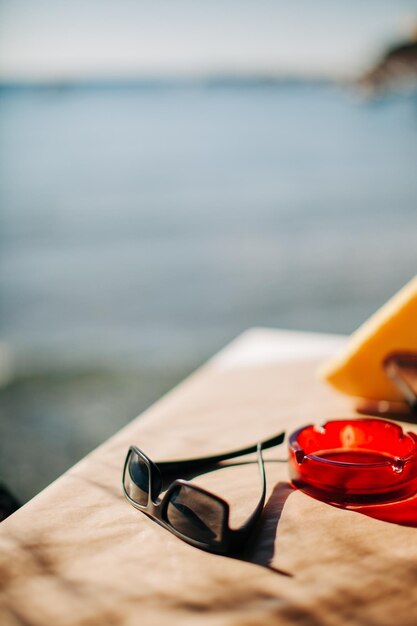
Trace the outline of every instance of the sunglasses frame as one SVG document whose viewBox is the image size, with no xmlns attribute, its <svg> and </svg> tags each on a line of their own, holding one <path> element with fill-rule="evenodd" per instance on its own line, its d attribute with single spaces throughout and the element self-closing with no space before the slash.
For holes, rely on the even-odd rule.
<svg viewBox="0 0 417 626">
<path fill-rule="evenodd" d="M 205 457 L 175 461 L 170 461 L 155 463 L 137 446 L 130 446 L 124 464 L 122 482 L 124 495 L 132 506 L 144 513 L 178 538 L 195 547 L 208 551 L 221 554 L 231 554 L 239 552 L 253 529 L 263 509 L 266 495 L 266 478 L 262 450 L 280 444 L 284 441 L 285 433 L 281 433 L 264 441 L 248 447 L 223 454 Z M 257 452 L 257 461 L 262 483 L 261 495 L 253 512 L 239 528 L 233 529 L 229 527 L 230 507 L 228 502 L 219 496 L 187 480 L 180 478 L 175 479 L 169 486 L 161 499 L 159 497 L 162 487 L 162 481 L 174 473 L 178 473 L 209 468 L 217 465 L 223 461 L 245 455 L 253 452 Z M 173 492 L 180 487 L 186 487 L 214 500 L 222 507 L 224 513 L 220 533 L 220 539 L 215 541 L 199 541 L 180 532 L 168 521 L 167 511 Z M 142 504 L 131 498 L 126 489 L 125 480 L 130 460 L 133 454 L 137 455 L 146 466 L 148 471 L 148 498 L 146 504 Z M 153 490 L 152 484 L 161 485 L 161 489 Z"/>
<path fill-rule="evenodd" d="M 406 372 L 411 369 L 415 371 L 417 376 L 417 353 L 413 352 L 397 351 L 388 355 L 385 360 L 383 365 L 386 373 L 402 395 L 410 410 L 413 415 L 417 415 L 417 389 L 410 380 Z"/>
</svg>

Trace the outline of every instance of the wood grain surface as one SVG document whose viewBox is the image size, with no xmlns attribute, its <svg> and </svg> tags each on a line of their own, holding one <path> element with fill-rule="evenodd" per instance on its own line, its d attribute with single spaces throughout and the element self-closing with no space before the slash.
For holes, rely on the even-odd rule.
<svg viewBox="0 0 417 626">
<path fill-rule="evenodd" d="M 417 530 L 412 523 L 396 524 L 353 511 L 334 508 L 293 489 L 288 481 L 285 445 L 266 452 L 268 493 L 263 517 L 242 559 L 212 555 L 188 546 L 133 508 L 123 499 L 120 474 L 128 445 L 137 443 L 154 461 L 213 453 L 248 444 L 279 431 L 291 432 L 297 425 L 355 414 L 349 401 L 315 380 L 315 360 L 223 369 L 208 364 L 127 427 L 79 463 L 0 526 L 0 581 L 2 597 L 0 619 L 2 626 L 18 626 L 173 625 L 267 625 L 271 624 L 413 626 L 417 623 Z M 250 512 L 259 492 L 259 475 L 252 463 L 224 468 L 194 479 L 230 500 L 233 524 Z"/>
</svg>

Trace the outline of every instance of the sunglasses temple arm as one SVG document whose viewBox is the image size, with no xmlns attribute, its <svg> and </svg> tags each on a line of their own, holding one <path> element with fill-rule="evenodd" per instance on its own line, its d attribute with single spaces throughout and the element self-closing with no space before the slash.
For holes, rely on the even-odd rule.
<svg viewBox="0 0 417 626">
<path fill-rule="evenodd" d="M 220 462 L 255 452 L 258 450 L 259 446 L 263 449 L 267 449 L 280 444 L 284 441 L 285 435 L 285 431 L 279 434 L 253 445 L 247 447 L 222 454 L 198 458 L 186 460 L 159 462 L 157 462 L 158 468 L 164 473 L 169 473 L 175 471 L 181 470 L 185 471 L 189 470 L 193 470 L 204 466 L 216 464 Z"/>
</svg>

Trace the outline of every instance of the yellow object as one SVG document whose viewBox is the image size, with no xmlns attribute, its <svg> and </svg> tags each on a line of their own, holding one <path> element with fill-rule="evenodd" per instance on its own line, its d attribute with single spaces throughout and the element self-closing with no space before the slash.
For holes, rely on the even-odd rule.
<svg viewBox="0 0 417 626">
<path fill-rule="evenodd" d="M 393 401 L 402 399 L 401 395 L 385 373 L 383 367 L 384 360 L 391 352 L 398 351 L 417 352 L 417 275 L 363 324 L 358 330 L 354 332 L 341 353 L 320 367 L 318 372 L 319 376 L 340 391 L 349 395 L 376 400 L 384 400 Z"/>
</svg>

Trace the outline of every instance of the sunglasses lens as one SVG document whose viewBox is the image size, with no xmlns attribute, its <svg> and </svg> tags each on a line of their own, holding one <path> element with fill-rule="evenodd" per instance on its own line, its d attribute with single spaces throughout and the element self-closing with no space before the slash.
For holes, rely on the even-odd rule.
<svg viewBox="0 0 417 626">
<path fill-rule="evenodd" d="M 206 543 L 216 543 L 221 540 L 226 512 L 224 506 L 216 499 L 189 486 L 182 485 L 177 487 L 172 493 L 167 508 L 167 518 L 172 527 L 183 535 L 189 538 Z"/>
<path fill-rule="evenodd" d="M 142 506 L 146 506 L 149 498 L 149 472 L 148 467 L 141 457 L 136 452 L 132 451 L 129 457 L 124 477 L 124 487 L 127 494 L 133 501 Z"/>
</svg>

